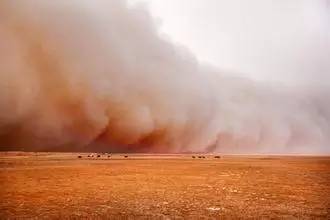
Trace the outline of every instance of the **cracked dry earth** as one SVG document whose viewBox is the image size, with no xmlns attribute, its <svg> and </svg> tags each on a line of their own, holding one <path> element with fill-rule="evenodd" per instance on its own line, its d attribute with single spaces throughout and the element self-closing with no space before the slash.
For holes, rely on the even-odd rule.
<svg viewBox="0 0 330 220">
<path fill-rule="evenodd" d="M 191 155 L 130 155 L 126 158 L 121 155 L 114 155 L 110 158 L 103 155 L 99 158 L 88 158 L 87 154 L 61 153 L 16 153 L 2 152 L 0 156 L 0 219 L 34 218 L 40 219 L 195 219 L 279 218 L 284 219 L 330 219 L 330 157 L 287 157 L 253 156 L 224 156 L 219 160 L 208 154 L 205 159 L 197 158 L 193 159 Z M 82 160 L 76 157 L 82 155 Z"/>
</svg>

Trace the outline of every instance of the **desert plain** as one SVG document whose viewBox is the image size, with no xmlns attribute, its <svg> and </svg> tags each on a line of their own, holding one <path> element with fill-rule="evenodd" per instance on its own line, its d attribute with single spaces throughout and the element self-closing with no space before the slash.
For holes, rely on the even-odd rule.
<svg viewBox="0 0 330 220">
<path fill-rule="evenodd" d="M 220 159 L 214 155 L 180 154 L 155 155 L 151 154 L 101 154 L 88 157 L 89 153 L 43 153 L 1 152 L 0 157 L 0 219 L 161 219 L 330 219 L 330 157 L 302 156 L 262 156 L 222 155 Z"/>
</svg>

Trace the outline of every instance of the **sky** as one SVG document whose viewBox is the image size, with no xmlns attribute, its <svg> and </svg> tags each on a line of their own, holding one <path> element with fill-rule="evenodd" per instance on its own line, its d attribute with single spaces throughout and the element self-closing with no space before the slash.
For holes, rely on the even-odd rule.
<svg viewBox="0 0 330 220">
<path fill-rule="evenodd" d="M 188 48 L 197 56 L 199 60 L 231 72 L 240 76 L 246 76 L 254 79 L 292 84 L 309 84 L 316 85 L 323 84 L 330 85 L 330 0 L 252 0 L 248 1 L 242 0 L 140 0 L 129 0 L 131 4 L 141 3 L 145 4 L 156 19 L 162 33 L 178 44 L 182 44 Z"/>
<path fill-rule="evenodd" d="M 42 0 L 26 1 L 0 0 L 0 150 L 65 151 L 88 151 L 169 153 L 198 152 L 286 154 L 330 154 L 330 126 L 329 27 L 329 3 L 323 0 L 276 0 L 225 1 L 205 0 L 169 0 L 129 3 L 141 5 L 127 5 L 128 0 L 69 0 Z"/>
</svg>

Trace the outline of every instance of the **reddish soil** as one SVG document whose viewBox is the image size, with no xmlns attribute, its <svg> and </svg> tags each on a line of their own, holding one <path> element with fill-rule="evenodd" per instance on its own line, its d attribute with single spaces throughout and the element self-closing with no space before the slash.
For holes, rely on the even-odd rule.
<svg viewBox="0 0 330 220">
<path fill-rule="evenodd" d="M 219 159 L 207 154 L 205 159 L 197 157 L 193 160 L 192 155 L 135 155 L 129 154 L 127 159 L 122 155 L 117 155 L 88 158 L 86 154 L 38 153 L 0 153 L 0 219 L 28 218 L 57 219 L 75 219 L 79 218 L 98 219 L 174 219 L 265 218 L 304 219 L 330 219 L 330 157 L 273 157 L 251 156 L 224 156 Z M 81 160 L 78 155 L 82 156 Z"/>
</svg>

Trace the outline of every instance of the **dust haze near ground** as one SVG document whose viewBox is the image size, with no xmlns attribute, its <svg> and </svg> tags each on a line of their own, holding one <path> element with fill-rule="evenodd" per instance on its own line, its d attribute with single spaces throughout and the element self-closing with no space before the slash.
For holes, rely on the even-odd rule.
<svg viewBox="0 0 330 220">
<path fill-rule="evenodd" d="M 129 157 L 125 159 L 123 154 L 113 155 L 109 159 L 106 154 L 99 158 L 88 158 L 87 154 L 35 153 L 0 153 L 0 219 L 28 219 L 32 218 L 45 219 L 75 219 L 79 218 L 98 219 L 220 219 L 329 219 L 330 213 L 329 184 L 330 172 L 330 157 L 296 157 L 242 156 L 221 156 L 221 159 L 215 159 L 213 155 L 205 155 L 205 159 L 192 158 L 191 155 L 147 155 L 125 154 Z M 78 154 L 84 158 L 78 159 Z"/>
<path fill-rule="evenodd" d="M 3 0 L 0 4 L 0 140 L 1 150 L 72 151 L 99 150 L 141 152 L 218 152 L 245 153 L 305 153 L 318 154 L 329 153 L 330 135 L 330 90 L 328 86 L 314 85 L 303 87 L 289 87 L 278 84 L 257 83 L 199 63 L 193 54 L 183 46 L 172 43 L 170 39 L 160 35 L 156 24 L 145 8 L 141 5 L 128 7 L 125 1 L 120 0 L 104 1 L 32 1 L 11 1 Z"/>
</svg>

